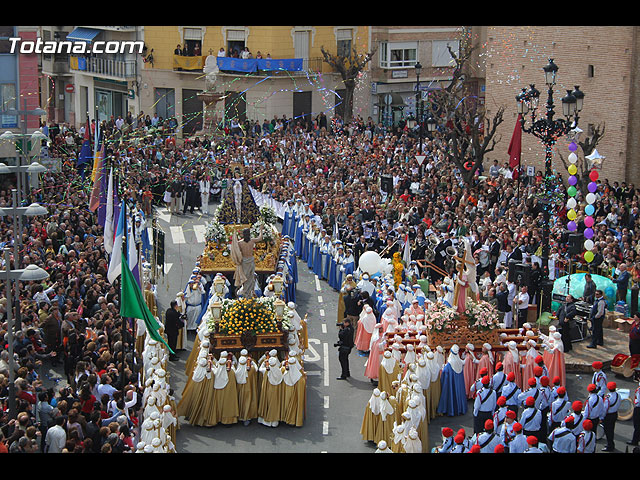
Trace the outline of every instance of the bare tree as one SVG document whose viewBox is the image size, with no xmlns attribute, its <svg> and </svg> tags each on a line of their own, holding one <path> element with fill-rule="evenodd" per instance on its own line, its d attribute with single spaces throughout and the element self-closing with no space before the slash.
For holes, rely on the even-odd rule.
<svg viewBox="0 0 640 480">
<path fill-rule="evenodd" d="M 426 116 L 431 115 L 438 125 L 438 130 L 448 142 L 449 147 L 446 152 L 449 160 L 453 161 L 463 173 L 463 178 L 466 183 L 470 183 L 481 164 L 486 154 L 493 151 L 500 138 L 496 136 L 496 130 L 503 121 L 504 107 L 500 107 L 491 118 L 487 118 L 485 108 L 470 91 L 466 82 L 465 66 L 477 46 L 469 46 L 457 54 L 448 46 L 449 52 L 455 63 L 452 80 L 446 88 L 430 92 L 430 99 L 425 107 Z"/>
<path fill-rule="evenodd" d="M 359 54 L 355 47 L 346 54 L 333 54 L 329 52 L 322 46 L 321 49 L 324 61 L 330 65 L 341 75 L 345 89 L 345 95 L 343 100 L 344 106 L 344 119 L 345 123 L 351 122 L 353 115 L 353 98 L 359 74 L 363 71 L 368 62 L 370 61 L 377 50 L 377 45 L 371 52 L 364 54 Z"/>
</svg>

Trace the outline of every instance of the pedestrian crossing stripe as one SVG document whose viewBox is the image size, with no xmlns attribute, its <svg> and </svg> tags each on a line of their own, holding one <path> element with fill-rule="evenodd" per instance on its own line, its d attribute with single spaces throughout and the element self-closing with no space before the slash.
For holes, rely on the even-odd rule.
<svg viewBox="0 0 640 480">
<path fill-rule="evenodd" d="M 205 242 L 205 238 L 206 226 L 204 225 L 194 225 L 193 227 L 196 238 L 197 243 L 203 243 Z"/>
<path fill-rule="evenodd" d="M 170 230 L 172 238 L 174 244 L 185 244 L 186 242 L 182 226 L 170 226 Z"/>
</svg>

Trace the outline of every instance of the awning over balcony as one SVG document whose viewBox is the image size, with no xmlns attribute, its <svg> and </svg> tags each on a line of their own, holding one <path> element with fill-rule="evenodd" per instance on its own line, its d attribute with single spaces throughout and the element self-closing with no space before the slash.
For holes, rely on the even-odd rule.
<svg viewBox="0 0 640 480">
<path fill-rule="evenodd" d="M 95 38 L 101 31 L 96 29 L 92 29 L 84 27 L 77 27 L 67 35 L 66 40 L 71 41 L 81 41 L 91 43 Z"/>
</svg>

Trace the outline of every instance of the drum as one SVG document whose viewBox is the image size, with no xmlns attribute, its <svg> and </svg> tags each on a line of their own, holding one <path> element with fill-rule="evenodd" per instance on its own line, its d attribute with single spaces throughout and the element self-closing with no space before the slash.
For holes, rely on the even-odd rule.
<svg viewBox="0 0 640 480">
<path fill-rule="evenodd" d="M 634 407 L 633 398 L 631 398 L 631 393 L 630 389 L 617 389 L 617 391 L 620 396 L 620 405 L 618 411 L 618 419 L 624 421 L 632 419 Z"/>
</svg>

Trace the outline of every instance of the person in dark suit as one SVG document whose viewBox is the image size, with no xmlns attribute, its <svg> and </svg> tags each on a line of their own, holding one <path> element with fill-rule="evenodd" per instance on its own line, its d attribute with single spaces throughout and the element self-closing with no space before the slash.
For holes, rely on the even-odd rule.
<svg viewBox="0 0 640 480">
<path fill-rule="evenodd" d="M 502 322 L 504 318 L 504 314 L 511 309 L 508 302 L 508 291 L 505 283 L 500 283 L 497 288 L 496 291 L 497 310 L 498 310 L 500 318 L 500 322 Z"/>
<path fill-rule="evenodd" d="M 490 267 L 491 280 L 495 280 L 495 272 L 501 248 L 500 243 L 495 235 L 490 235 L 489 253 L 491 269 Z"/>
<path fill-rule="evenodd" d="M 595 297 L 596 285 L 592 278 L 591 273 L 585 273 L 585 284 L 583 292 L 582 300 L 587 303 L 593 304 Z"/>
<path fill-rule="evenodd" d="M 166 311 L 165 318 L 165 332 L 167 336 L 167 342 L 170 349 L 175 352 L 177 348 L 177 340 L 180 329 L 184 327 L 184 323 L 181 318 L 178 308 L 178 304 L 176 300 L 170 302 L 170 308 Z M 170 353 L 169 358 L 170 361 L 176 361 L 180 358 L 174 353 Z"/>
<path fill-rule="evenodd" d="M 561 334 L 565 353 L 571 351 L 572 347 L 572 342 L 571 333 L 572 323 L 577 313 L 575 302 L 575 300 L 572 295 L 567 295 L 565 303 L 561 305 L 557 312 L 557 316 L 559 324 L 559 330 Z"/>
<path fill-rule="evenodd" d="M 630 275 L 625 264 L 624 263 L 619 266 L 620 273 L 617 278 L 613 279 L 613 281 L 617 286 L 617 300 L 620 301 L 626 302 L 628 286 L 630 278 Z"/>
<path fill-rule="evenodd" d="M 354 338 L 353 329 L 351 325 L 351 321 L 347 318 L 345 318 L 341 325 L 338 334 L 338 342 L 334 346 L 338 347 L 338 357 L 341 367 L 341 376 L 336 378 L 339 380 L 345 380 L 350 377 L 349 360 L 349 355 L 354 345 Z"/>
</svg>

